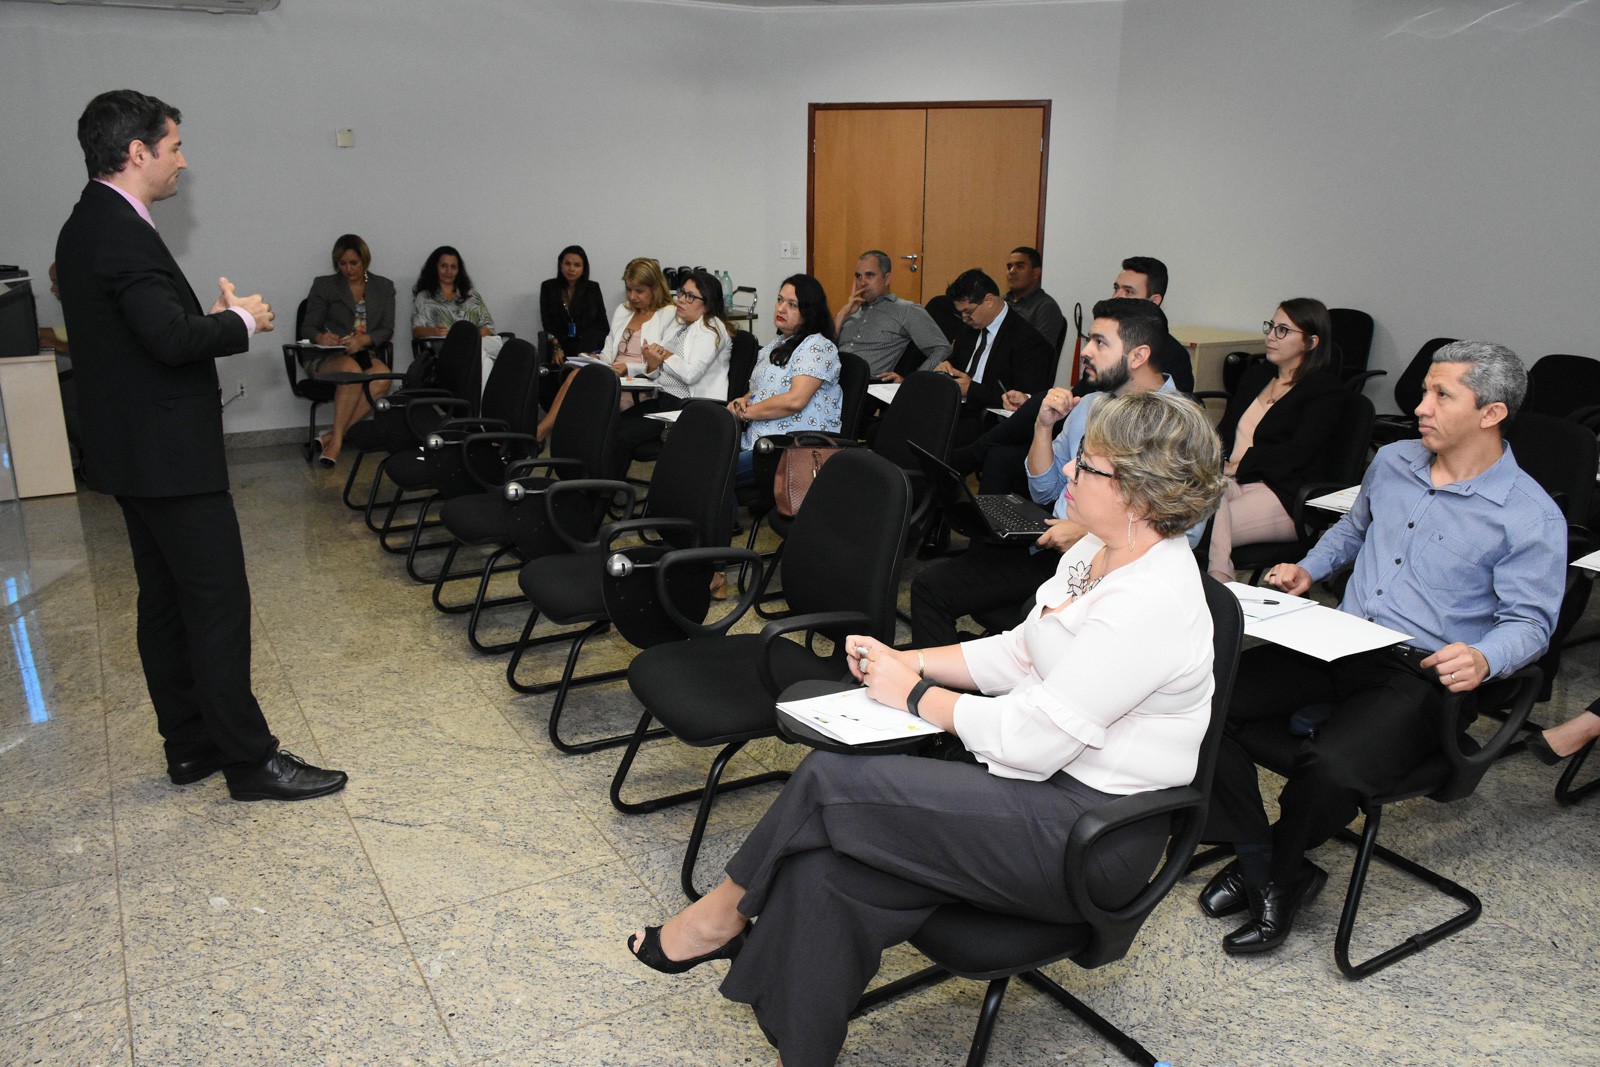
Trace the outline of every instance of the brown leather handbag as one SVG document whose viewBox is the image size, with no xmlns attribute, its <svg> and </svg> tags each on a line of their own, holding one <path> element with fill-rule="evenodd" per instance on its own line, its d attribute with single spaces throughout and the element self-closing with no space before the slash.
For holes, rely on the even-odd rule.
<svg viewBox="0 0 1600 1067">
<path fill-rule="evenodd" d="M 831 457 L 854 443 L 819 433 L 795 434 L 795 443 L 781 450 L 776 469 L 773 488 L 776 512 L 787 518 L 793 518 L 797 513 L 819 470 Z"/>
</svg>

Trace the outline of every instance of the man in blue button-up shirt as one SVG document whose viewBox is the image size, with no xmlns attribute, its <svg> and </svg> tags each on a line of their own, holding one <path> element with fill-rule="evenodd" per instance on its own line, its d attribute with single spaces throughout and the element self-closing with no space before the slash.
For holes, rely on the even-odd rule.
<svg viewBox="0 0 1600 1067">
<path fill-rule="evenodd" d="M 1280 565 L 1266 575 L 1267 583 L 1297 595 L 1353 562 L 1354 571 L 1339 609 L 1413 636 L 1407 644 L 1325 663 L 1273 645 L 1252 649 L 1242 658 L 1229 723 L 1290 717 L 1304 706 L 1331 704 L 1332 712 L 1304 748 L 1280 796 L 1280 820 L 1269 827 L 1252 762 L 1232 739 L 1225 740 L 1218 768 L 1208 838 L 1235 842 L 1238 859 L 1216 875 L 1201 893 L 1202 908 L 1216 917 L 1249 909 L 1249 921 L 1223 939 L 1226 952 L 1247 953 L 1274 949 L 1287 937 L 1297 908 L 1314 896 L 1327 876 L 1303 857 L 1353 818 L 1362 795 L 1380 795 L 1437 749 L 1435 717 L 1442 692 L 1465 693 L 1537 659 L 1548 645 L 1560 605 L 1566 561 L 1566 523 L 1553 501 L 1518 465 L 1500 430 L 1526 394 L 1526 373 L 1514 353 L 1498 345 L 1458 341 L 1436 352 L 1416 414 L 1422 438 L 1383 447 L 1368 469 L 1354 508 L 1329 531 L 1299 565 Z"/>
</svg>

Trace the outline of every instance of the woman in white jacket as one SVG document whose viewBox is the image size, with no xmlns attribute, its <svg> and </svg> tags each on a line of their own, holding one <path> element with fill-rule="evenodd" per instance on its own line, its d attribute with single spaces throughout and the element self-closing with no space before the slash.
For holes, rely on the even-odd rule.
<svg viewBox="0 0 1600 1067">
<path fill-rule="evenodd" d="M 663 326 L 675 318 L 671 294 L 658 262 L 654 259 L 641 257 L 629 261 L 622 277 L 628 298 L 612 315 L 610 333 L 596 357 L 610 363 L 620 376 L 627 374 L 630 362 L 643 366 L 645 345 L 661 342 Z M 570 374 L 549 405 L 538 426 L 537 435 L 540 441 L 547 439 L 566 392 Z"/>
<path fill-rule="evenodd" d="M 665 424 L 642 417 L 649 413 L 681 409 L 689 399 L 704 398 L 726 402 L 733 327 L 727 321 L 722 287 L 713 275 L 701 269 L 681 280 L 676 298 L 676 314 L 659 326 L 660 340 L 645 340 L 640 364 L 627 366 L 630 372 L 655 379 L 659 387 L 655 398 L 635 404 L 623 413 L 619 434 L 630 451 L 644 443 L 659 439 Z"/>
</svg>

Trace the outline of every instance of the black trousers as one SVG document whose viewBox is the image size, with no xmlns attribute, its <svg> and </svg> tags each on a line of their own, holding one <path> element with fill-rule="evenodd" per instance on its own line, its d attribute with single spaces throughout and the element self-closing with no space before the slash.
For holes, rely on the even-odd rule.
<svg viewBox="0 0 1600 1067">
<path fill-rule="evenodd" d="M 251 688 L 250 595 L 239 527 L 230 493 L 222 492 L 174 497 L 117 497 L 126 521 L 139 589 L 137 639 L 143 670 L 169 760 L 194 758 L 213 745 L 229 762 L 258 763 L 269 757 L 278 747 Z"/>
<path fill-rule="evenodd" d="M 1270 844 L 1273 854 L 1272 879 L 1280 884 L 1293 884 L 1303 855 L 1353 820 L 1364 796 L 1381 795 L 1438 749 L 1437 717 L 1443 688 L 1386 648 L 1327 663 L 1278 646 L 1258 646 L 1242 655 L 1216 771 L 1206 840 L 1250 844 Z M 1269 824 L 1261 796 L 1256 766 L 1234 736 L 1244 724 L 1270 719 L 1284 720 L 1303 707 L 1332 703 L 1332 714 L 1302 746 L 1279 797 L 1280 815 L 1277 824 Z"/>
<path fill-rule="evenodd" d="M 979 476 L 979 492 L 985 494 L 1010 493 L 1027 494 L 1027 481 L 1024 465 L 1045 389 L 1034 394 L 1013 414 L 962 447 L 965 463 L 957 462 L 958 468 L 975 470 Z M 1054 432 L 1059 433 L 1064 420 L 1055 423 Z"/>
<path fill-rule="evenodd" d="M 618 424 L 618 436 L 629 455 L 640 446 L 652 441 L 660 441 L 667 423 L 643 417 L 648 414 L 681 409 L 687 402 L 686 398 L 679 397 L 662 390 L 654 398 L 636 403 L 621 413 Z"/>
<path fill-rule="evenodd" d="M 746 891 L 738 910 L 757 919 L 721 987 L 724 997 L 753 1006 L 762 1029 L 789 1067 L 834 1064 L 844 1040 L 849 1013 L 877 970 L 884 949 L 910 938 L 940 904 L 963 900 L 985 909 L 1061 923 L 1082 919 L 1066 899 L 1063 862 L 1066 840 L 1078 816 L 1113 799 L 1062 772 L 1041 783 L 1001 778 L 974 764 L 900 756 L 865 756 L 815 752 L 807 757 L 725 870 Z M 1126 900 L 1144 884 L 1167 842 L 1163 825 L 1120 837 L 1097 855 L 1097 868 L 1086 873 L 1100 900 Z"/>
<path fill-rule="evenodd" d="M 1012 544 L 996 543 L 976 544 L 960 555 L 926 567 L 913 579 L 911 595 L 912 643 L 917 648 L 941 647 L 958 641 L 957 621 L 963 616 L 1020 606 L 1054 573 L 1062 554 L 1053 550 L 1030 553 L 1031 541 Z"/>
</svg>

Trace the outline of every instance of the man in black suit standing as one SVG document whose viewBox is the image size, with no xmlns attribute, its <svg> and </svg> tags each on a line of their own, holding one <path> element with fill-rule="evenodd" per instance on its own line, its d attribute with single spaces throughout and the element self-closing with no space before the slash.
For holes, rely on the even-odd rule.
<svg viewBox="0 0 1600 1067">
<path fill-rule="evenodd" d="M 1004 406 L 1011 410 L 1018 406 L 1007 398 L 1007 393 L 1030 394 L 1048 389 L 1054 373 L 1055 347 L 1004 302 L 993 279 L 976 267 L 960 274 L 945 290 L 967 328 L 956 338 L 950 360 L 935 367 L 955 378 L 965 397 L 953 444 L 960 448 L 983 433 L 985 409 Z"/>
<path fill-rule="evenodd" d="M 149 205 L 176 193 L 183 160 L 176 108 L 129 89 L 96 96 L 79 119 L 78 133 L 90 179 L 57 241 L 60 295 L 72 342 L 82 421 L 84 478 L 92 488 L 115 495 L 124 513 L 139 587 L 137 644 L 174 784 L 194 783 L 222 769 L 235 800 L 300 800 L 336 792 L 347 783 L 345 773 L 320 769 L 279 748 L 250 685 L 250 597 L 239 527 L 229 492 L 215 358 L 246 351 L 251 334 L 272 329 L 272 308 L 258 295 L 240 297 L 225 277 L 214 305 L 206 313 L 150 220 Z"/>
</svg>

